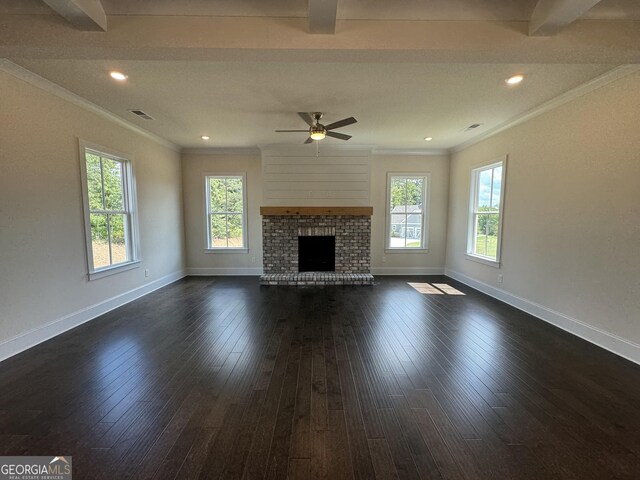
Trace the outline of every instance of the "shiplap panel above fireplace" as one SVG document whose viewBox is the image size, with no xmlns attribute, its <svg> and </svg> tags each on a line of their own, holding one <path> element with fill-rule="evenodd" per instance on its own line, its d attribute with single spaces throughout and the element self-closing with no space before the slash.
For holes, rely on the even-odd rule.
<svg viewBox="0 0 640 480">
<path fill-rule="evenodd" d="M 324 148 L 316 157 L 315 148 L 305 148 L 295 147 L 270 147 L 262 150 L 263 190 L 264 204 L 276 206 L 361 206 L 370 205 L 371 148 L 333 149 Z"/>
</svg>

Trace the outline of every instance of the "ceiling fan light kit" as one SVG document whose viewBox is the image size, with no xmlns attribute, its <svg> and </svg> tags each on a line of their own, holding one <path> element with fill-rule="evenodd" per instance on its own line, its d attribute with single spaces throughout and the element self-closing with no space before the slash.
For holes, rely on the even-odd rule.
<svg viewBox="0 0 640 480">
<path fill-rule="evenodd" d="M 314 140 L 321 140 L 325 138 L 326 137 L 326 133 L 323 127 L 321 126 L 315 126 L 310 128 L 310 138 Z"/>
<path fill-rule="evenodd" d="M 314 140 L 318 141 L 323 139 L 328 136 L 342 140 L 349 140 L 352 136 L 332 131 L 332 130 L 357 123 L 357 120 L 353 117 L 349 117 L 332 123 L 326 126 L 320 123 L 320 119 L 324 116 L 321 112 L 315 112 L 311 113 L 305 112 L 298 112 L 298 114 L 309 126 L 309 130 L 275 130 L 279 133 L 292 132 L 308 132 L 309 138 L 303 143 L 310 143 Z"/>
</svg>

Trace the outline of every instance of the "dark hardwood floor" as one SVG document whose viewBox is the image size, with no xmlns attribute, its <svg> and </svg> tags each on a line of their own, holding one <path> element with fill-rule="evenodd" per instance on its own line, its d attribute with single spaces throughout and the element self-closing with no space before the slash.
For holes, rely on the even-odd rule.
<svg viewBox="0 0 640 480">
<path fill-rule="evenodd" d="M 317 479 L 591 479 L 640 478 L 640 367 L 444 277 L 378 277 L 374 287 L 260 287 L 256 277 L 242 278 L 187 278 L 144 297 L 0 364 L 0 455 L 73 455 L 74 479 L 310 478 Z M 408 282 L 448 283 L 466 295 L 430 295 L 417 292 Z"/>
</svg>

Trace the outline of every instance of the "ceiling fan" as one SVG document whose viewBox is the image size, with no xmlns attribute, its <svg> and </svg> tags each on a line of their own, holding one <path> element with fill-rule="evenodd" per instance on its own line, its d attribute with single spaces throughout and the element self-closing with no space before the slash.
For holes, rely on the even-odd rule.
<svg viewBox="0 0 640 480">
<path fill-rule="evenodd" d="M 298 115 L 309 125 L 309 129 L 299 130 L 275 130 L 279 133 L 286 132 L 308 132 L 309 138 L 303 143 L 307 144 L 310 143 L 314 140 L 322 140 L 327 136 L 346 141 L 353 137 L 350 135 L 334 132 L 332 130 L 356 123 L 358 122 L 354 117 L 350 117 L 337 121 L 325 126 L 319 122 L 323 115 L 321 112 L 315 112 L 311 113 L 303 112 L 298 112 Z"/>
</svg>

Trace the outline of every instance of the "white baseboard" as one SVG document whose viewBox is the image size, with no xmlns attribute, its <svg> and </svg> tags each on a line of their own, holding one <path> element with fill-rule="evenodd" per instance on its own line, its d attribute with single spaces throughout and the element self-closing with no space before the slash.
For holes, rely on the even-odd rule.
<svg viewBox="0 0 640 480">
<path fill-rule="evenodd" d="M 41 343 L 123 305 L 162 287 L 174 282 L 186 276 L 186 272 L 182 270 L 163 277 L 141 286 L 59 318 L 15 336 L 0 343 L 0 361 L 10 357 Z"/>
<path fill-rule="evenodd" d="M 241 267 L 215 268 L 205 268 L 187 267 L 187 274 L 190 276 L 257 276 L 262 275 L 263 269 L 258 267 L 256 268 Z"/>
<path fill-rule="evenodd" d="M 404 275 L 408 276 L 413 275 L 443 275 L 445 271 L 444 267 L 372 267 L 370 272 L 374 275 Z"/>
<path fill-rule="evenodd" d="M 186 273 L 190 276 L 261 276 L 263 272 L 262 268 L 237 267 L 219 268 L 210 268 L 188 267 Z M 370 269 L 373 275 L 443 275 L 445 270 L 444 267 L 375 267 Z"/>
<path fill-rule="evenodd" d="M 583 339 L 635 363 L 640 364 L 640 345 L 571 317 L 531 301 L 485 283 L 450 269 L 444 269 L 446 275 L 477 290 L 547 322 Z"/>
</svg>

